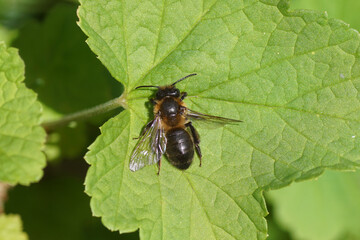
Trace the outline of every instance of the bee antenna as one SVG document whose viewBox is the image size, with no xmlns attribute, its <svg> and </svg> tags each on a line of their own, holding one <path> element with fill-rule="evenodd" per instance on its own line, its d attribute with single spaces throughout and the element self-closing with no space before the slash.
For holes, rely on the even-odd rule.
<svg viewBox="0 0 360 240">
<path fill-rule="evenodd" d="M 159 86 L 147 85 L 142 85 L 144 86 L 139 86 L 134 89 L 137 89 L 147 87 L 154 87 L 159 89 Z"/>
<path fill-rule="evenodd" d="M 173 86 L 179 82 L 189 77 L 197 75 L 196 73 L 192 73 L 194 74 L 190 74 L 178 80 L 172 84 L 170 85 Z"/>
</svg>

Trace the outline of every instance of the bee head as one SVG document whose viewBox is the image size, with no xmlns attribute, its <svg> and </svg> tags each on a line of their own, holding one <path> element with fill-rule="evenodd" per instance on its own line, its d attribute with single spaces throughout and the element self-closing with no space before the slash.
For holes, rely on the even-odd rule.
<svg viewBox="0 0 360 240">
<path fill-rule="evenodd" d="M 156 94 L 156 98 L 157 100 L 161 100 L 163 98 L 168 96 L 175 97 L 180 97 L 180 93 L 179 89 L 175 87 L 176 84 L 181 81 L 187 78 L 198 74 L 195 73 L 188 75 L 178 80 L 172 84 L 167 86 L 161 86 L 163 87 L 150 85 L 139 86 L 134 89 L 137 89 L 145 87 L 154 87 L 158 89 L 158 90 Z"/>
<path fill-rule="evenodd" d="M 180 93 L 179 89 L 172 85 L 168 86 L 160 87 L 156 94 L 156 98 L 157 100 L 161 100 L 163 98 L 167 96 L 176 97 L 174 98 L 180 97 Z"/>
</svg>

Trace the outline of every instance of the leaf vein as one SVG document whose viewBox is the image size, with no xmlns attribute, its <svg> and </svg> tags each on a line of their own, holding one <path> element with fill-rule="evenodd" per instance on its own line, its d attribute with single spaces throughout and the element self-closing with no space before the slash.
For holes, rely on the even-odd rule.
<svg viewBox="0 0 360 240">
<path fill-rule="evenodd" d="M 208 221 L 210 224 L 212 230 L 212 234 L 214 238 L 215 239 L 216 239 L 216 235 L 214 231 L 213 226 L 214 224 L 210 220 L 210 218 L 203 204 L 200 200 L 196 193 L 196 192 L 193 185 L 192 184 L 190 180 L 186 175 L 187 174 L 183 174 L 183 175 L 187 181 L 192 190 L 193 193 L 197 200 L 198 200 L 199 204 L 202 208 L 206 216 Z"/>
</svg>

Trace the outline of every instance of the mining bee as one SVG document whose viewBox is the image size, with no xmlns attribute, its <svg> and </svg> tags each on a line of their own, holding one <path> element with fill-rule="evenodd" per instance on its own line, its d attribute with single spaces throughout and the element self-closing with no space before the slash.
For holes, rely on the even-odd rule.
<svg viewBox="0 0 360 240">
<path fill-rule="evenodd" d="M 177 168 L 183 170 L 188 169 L 193 160 L 194 154 L 194 146 L 200 161 L 200 167 L 202 155 L 199 144 L 200 142 L 199 134 L 192 124 L 191 120 L 202 120 L 225 124 L 243 122 L 238 120 L 204 114 L 188 109 L 183 101 L 188 94 L 185 92 L 180 93 L 179 89 L 174 86 L 182 80 L 195 75 L 195 73 L 186 76 L 167 86 L 155 86 L 149 85 L 136 87 L 135 89 L 153 87 L 158 89 L 155 96 L 151 101 L 154 106 L 154 119 L 147 124 L 141 134 L 138 142 L 132 154 L 130 161 L 130 171 L 136 171 L 147 165 L 159 164 L 158 175 L 161 167 L 161 157 L 165 153 L 170 163 Z"/>
</svg>

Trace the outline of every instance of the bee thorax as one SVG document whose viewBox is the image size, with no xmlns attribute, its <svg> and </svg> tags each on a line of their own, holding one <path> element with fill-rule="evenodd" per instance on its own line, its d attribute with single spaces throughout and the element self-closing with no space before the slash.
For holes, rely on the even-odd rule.
<svg viewBox="0 0 360 240">
<path fill-rule="evenodd" d="M 177 100 L 171 97 L 168 97 L 164 98 L 160 105 L 160 112 L 162 120 L 168 125 L 171 126 L 177 126 L 181 121 L 182 116 L 179 114 L 181 110 L 180 107 L 180 105 Z"/>
<path fill-rule="evenodd" d="M 169 97 L 164 99 L 161 105 L 160 110 L 162 114 L 162 115 L 167 116 L 172 116 L 177 114 L 180 110 L 180 106 L 177 101 L 173 98 L 172 98 Z"/>
</svg>

